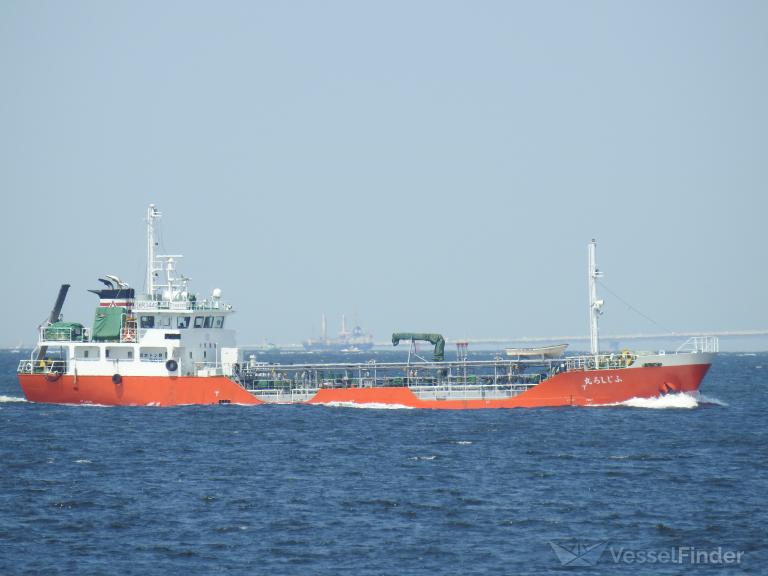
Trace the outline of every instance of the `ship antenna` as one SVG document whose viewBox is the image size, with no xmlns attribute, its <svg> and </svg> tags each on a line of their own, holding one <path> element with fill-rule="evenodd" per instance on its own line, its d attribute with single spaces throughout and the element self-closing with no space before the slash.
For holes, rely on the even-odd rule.
<svg viewBox="0 0 768 576">
<path fill-rule="evenodd" d="M 156 247 L 155 232 L 155 221 L 161 217 L 160 211 L 156 209 L 155 204 L 150 204 L 147 213 L 147 270 L 146 289 L 149 299 L 153 299 L 155 290 L 154 281 L 155 274 L 159 269 L 156 264 L 156 260 L 155 251 Z"/>
<path fill-rule="evenodd" d="M 598 320 L 602 312 L 604 301 L 597 298 L 597 279 L 603 276 L 602 272 L 597 268 L 596 259 L 596 241 L 594 237 L 588 246 L 588 270 L 589 292 L 590 336 L 591 355 L 599 355 L 599 341 Z"/>
</svg>

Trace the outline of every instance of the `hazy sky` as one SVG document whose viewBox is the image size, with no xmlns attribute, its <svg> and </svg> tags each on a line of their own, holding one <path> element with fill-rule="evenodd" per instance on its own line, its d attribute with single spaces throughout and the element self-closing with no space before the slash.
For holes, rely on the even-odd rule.
<svg viewBox="0 0 768 576">
<path fill-rule="evenodd" d="M 145 271 L 144 215 L 149 201 L 162 209 L 164 249 L 186 254 L 183 269 L 201 295 L 218 286 L 239 311 L 234 320 L 240 343 L 295 342 L 319 333 L 321 312 L 334 332 L 343 312 L 384 341 L 394 330 L 440 331 L 448 337 L 490 337 L 587 333 L 587 242 L 596 236 L 605 285 L 659 324 L 652 324 L 605 291 L 604 333 L 768 328 L 766 253 L 768 246 L 768 3 L 762 1 L 588 2 L 441 1 L 373 2 L 76 2 L 4 0 L 0 5 L 0 165 L 3 317 L 0 345 L 32 344 L 62 282 L 73 284 L 64 317 L 91 325 L 98 275 L 115 274 L 142 288 Z"/>
</svg>

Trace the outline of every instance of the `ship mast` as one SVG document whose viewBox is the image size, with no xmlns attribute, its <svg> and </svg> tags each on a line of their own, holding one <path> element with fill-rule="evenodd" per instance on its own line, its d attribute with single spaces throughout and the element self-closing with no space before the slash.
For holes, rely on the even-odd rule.
<svg viewBox="0 0 768 576">
<path fill-rule="evenodd" d="M 591 354 L 595 355 L 599 354 L 599 343 L 598 320 L 602 312 L 604 301 L 597 296 L 597 279 L 603 276 L 602 272 L 597 268 L 596 259 L 596 240 L 593 238 L 588 247 L 588 271 L 589 293 L 590 336 L 590 344 Z"/>
<path fill-rule="evenodd" d="M 161 215 L 160 211 L 156 209 L 155 204 L 150 204 L 147 213 L 147 267 L 146 290 L 148 297 L 152 299 L 155 292 L 154 276 L 159 270 L 156 264 L 156 259 L 155 252 L 156 244 L 154 232 L 155 228 L 154 221 L 160 219 Z"/>
</svg>

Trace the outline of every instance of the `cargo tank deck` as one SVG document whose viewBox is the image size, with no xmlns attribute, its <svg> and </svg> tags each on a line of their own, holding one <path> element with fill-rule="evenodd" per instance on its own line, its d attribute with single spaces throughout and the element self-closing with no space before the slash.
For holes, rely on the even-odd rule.
<svg viewBox="0 0 768 576">
<path fill-rule="evenodd" d="M 568 369 L 569 361 L 565 358 L 546 360 L 476 360 L 433 362 L 390 362 L 338 363 L 274 364 L 259 362 L 249 362 L 235 371 L 233 378 L 247 390 L 261 400 L 276 403 L 292 403 L 308 401 L 322 389 L 375 388 L 407 388 L 418 397 L 425 400 L 510 398 L 528 390 L 554 374 Z"/>
</svg>

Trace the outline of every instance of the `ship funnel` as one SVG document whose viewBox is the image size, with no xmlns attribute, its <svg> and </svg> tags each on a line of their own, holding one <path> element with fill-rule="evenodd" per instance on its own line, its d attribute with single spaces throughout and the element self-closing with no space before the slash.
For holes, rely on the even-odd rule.
<svg viewBox="0 0 768 576">
<path fill-rule="evenodd" d="M 130 308 L 134 305 L 135 289 L 128 287 L 127 283 L 120 281 L 116 276 L 106 276 L 111 279 L 113 279 L 111 288 L 87 290 L 99 296 L 99 307 L 125 307 Z M 101 277 L 99 280 L 106 285 L 107 285 Z"/>
</svg>

